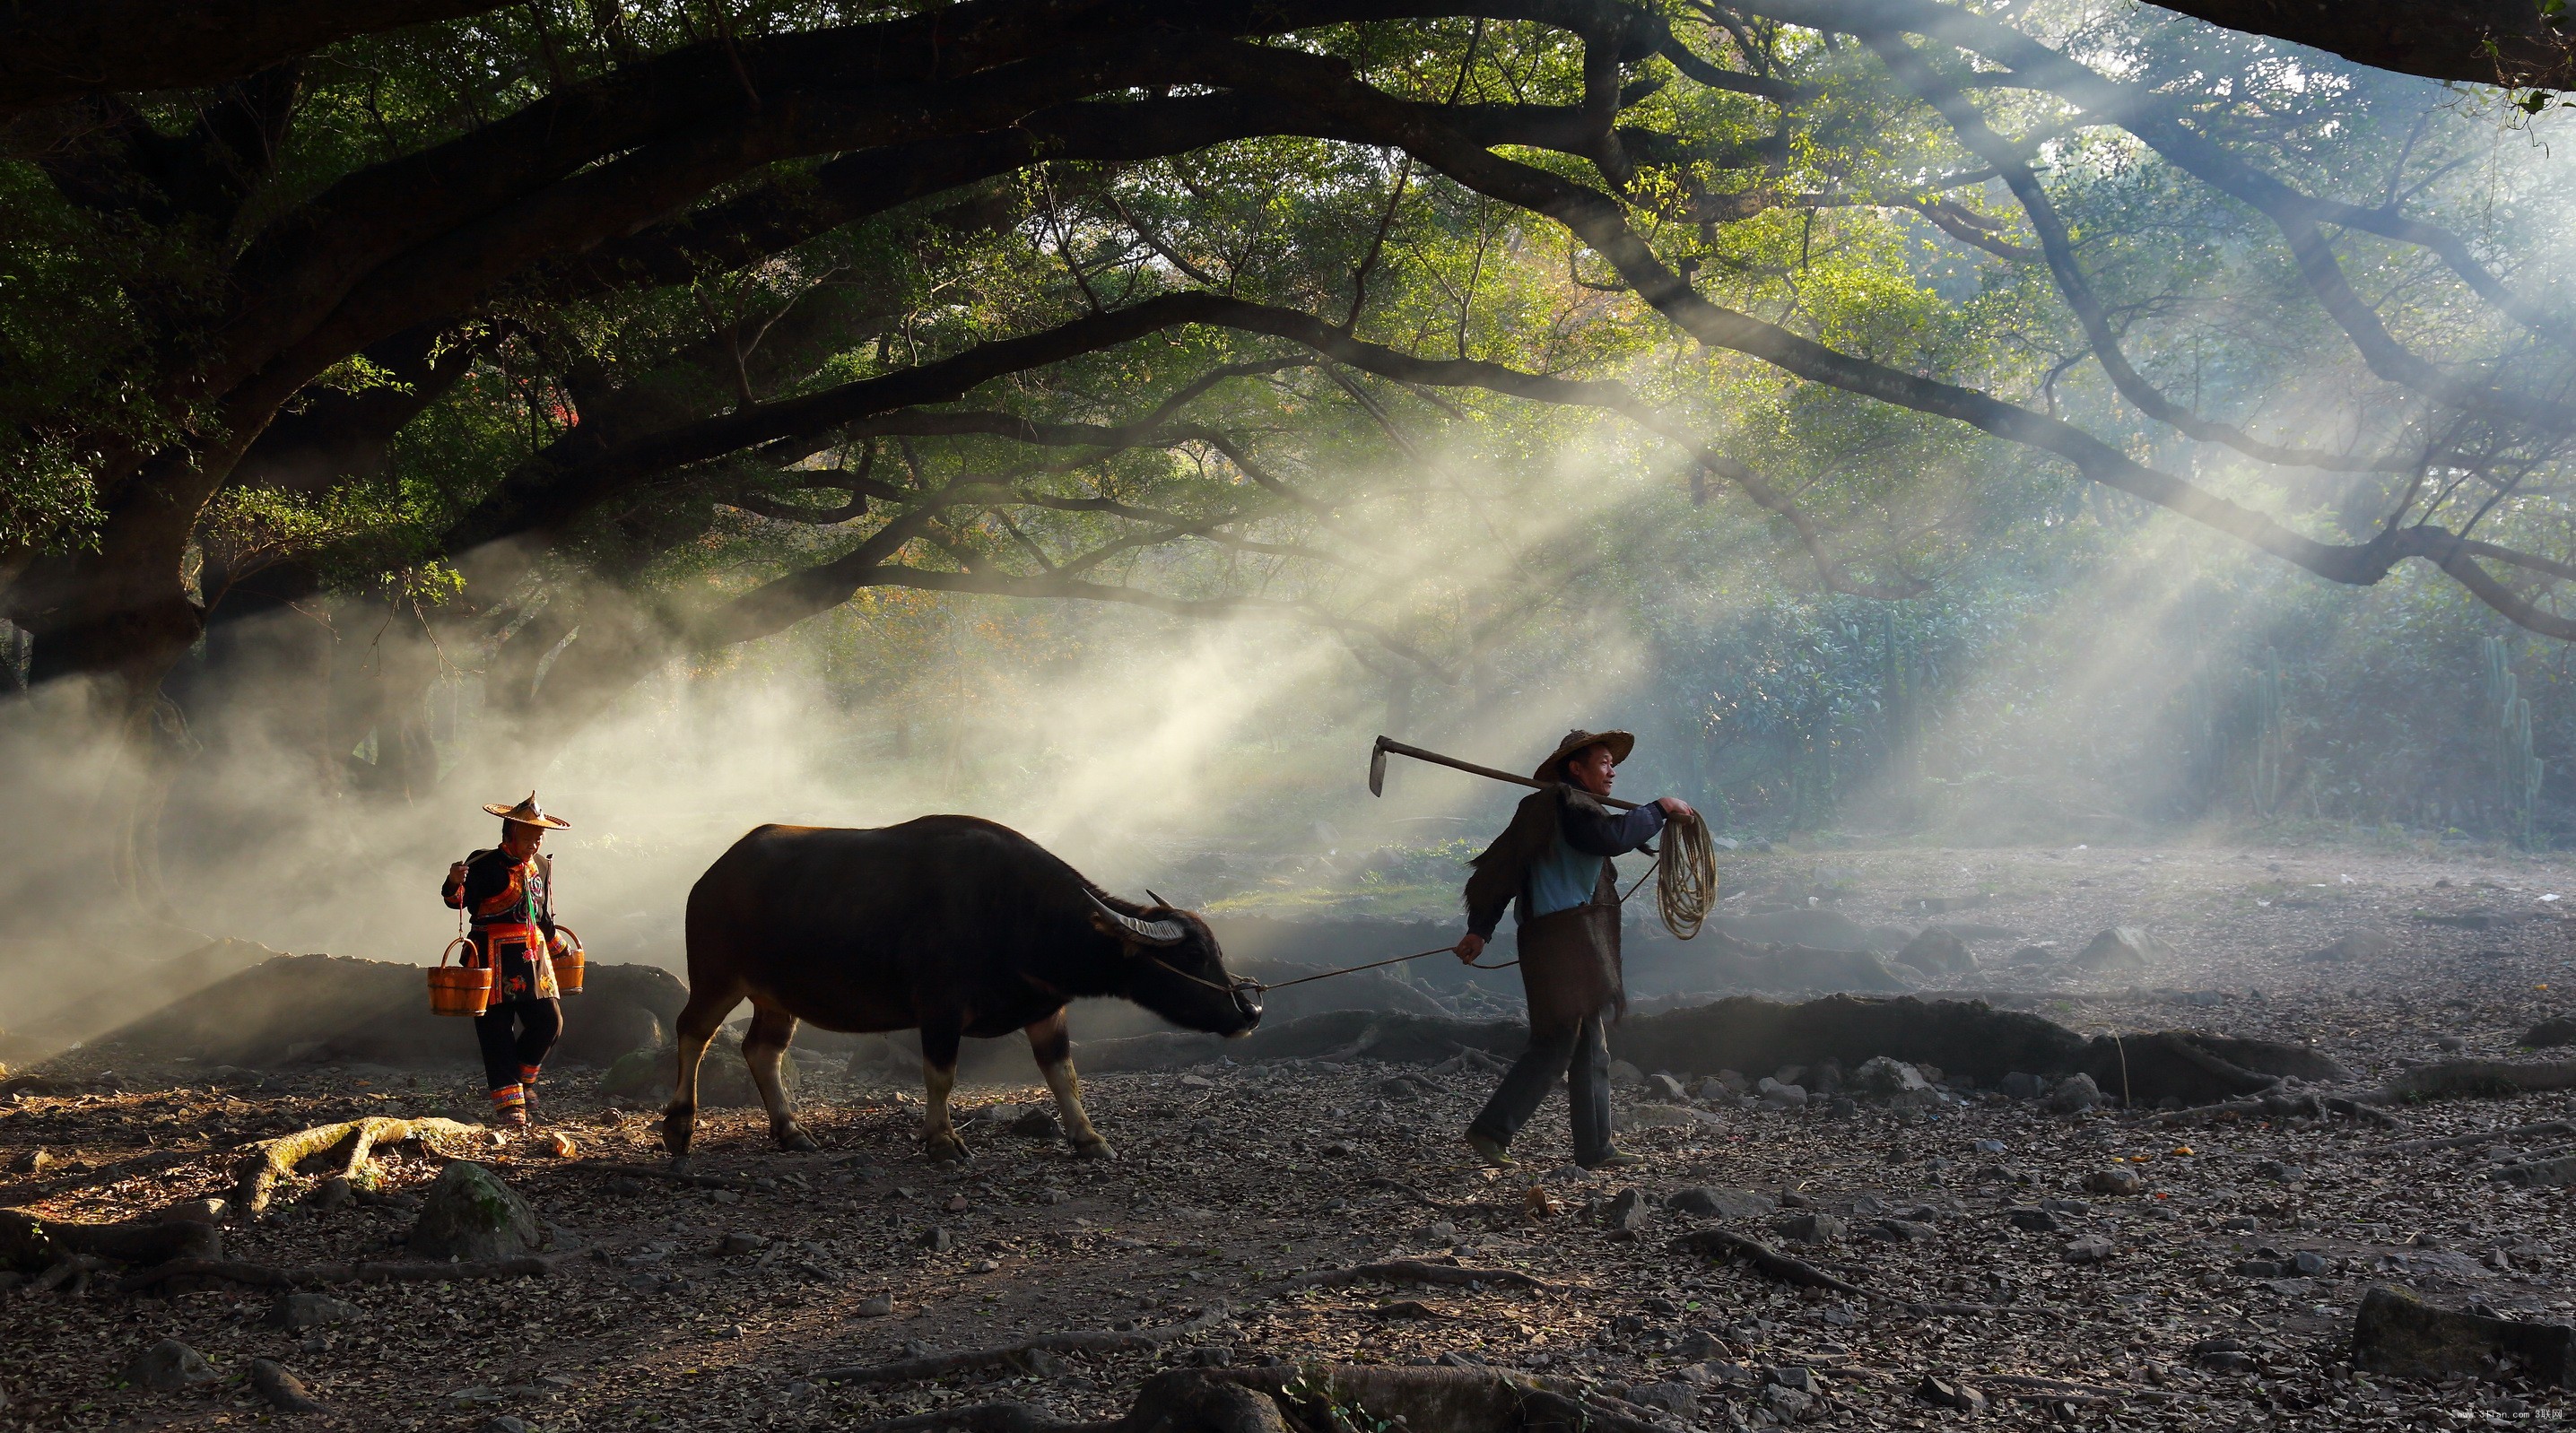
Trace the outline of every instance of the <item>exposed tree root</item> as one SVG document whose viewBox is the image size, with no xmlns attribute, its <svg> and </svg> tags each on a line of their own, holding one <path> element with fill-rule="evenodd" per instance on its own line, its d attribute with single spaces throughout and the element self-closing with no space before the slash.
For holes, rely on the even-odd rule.
<svg viewBox="0 0 2576 1433">
<path fill-rule="evenodd" d="M 52 1220 L 22 1209 L 0 1210 L 0 1268 L 46 1270 L 79 1256 L 120 1264 L 151 1264 L 173 1259 L 217 1257 L 221 1246 L 221 1232 L 203 1224 L 135 1221 L 109 1224 L 80 1224 Z"/>
<path fill-rule="evenodd" d="M 1426 1207 L 1445 1211 L 1453 1206 L 1410 1184 L 1386 1176 L 1375 1176 L 1366 1181 L 1369 1187 L 1397 1192 Z"/>
<path fill-rule="evenodd" d="M 2420 1102 L 2444 1098 L 2493 1097 L 2576 1088 L 2576 1061 L 2514 1062 L 2480 1059 L 2465 1059 L 2436 1063 L 2401 1072 L 2378 1090 L 2354 1097 L 2364 1105 Z"/>
<path fill-rule="evenodd" d="M 292 1373 L 276 1363 L 266 1359 L 254 1359 L 250 1371 L 250 1383 L 257 1393 L 275 1407 L 288 1412 L 323 1412 L 323 1405 L 313 1400 L 304 1384 Z"/>
<path fill-rule="evenodd" d="M 217 1259 L 177 1259 L 138 1271 L 117 1282 L 116 1292 L 129 1293 L 181 1278 L 223 1281 L 263 1287 L 290 1288 L 329 1284 L 477 1280 L 549 1275 L 556 1270 L 554 1258 L 523 1256 L 508 1259 L 452 1262 L 326 1263 L 301 1266 L 278 1266 Z"/>
<path fill-rule="evenodd" d="M 354 1179 L 376 1145 L 429 1137 L 480 1138 L 488 1132 L 481 1127 L 436 1117 L 405 1120 L 388 1117 L 369 1117 L 314 1127 L 257 1144 L 238 1167 L 235 1207 L 250 1217 L 265 1211 L 275 1185 L 304 1160 L 328 1153 L 338 1156 L 331 1173 Z"/>
<path fill-rule="evenodd" d="M 2399 1141 L 2371 1148 L 2363 1153 L 2406 1153 L 2465 1147 L 2532 1137 L 2576 1136 L 2576 1124 L 2561 1119 L 2509 1128 L 2493 1129 L 2442 1137 L 2426 1137 Z"/>
<path fill-rule="evenodd" d="M 1193 1320 L 1158 1329 L 1069 1331 L 1035 1337 L 1019 1343 L 921 1356 L 881 1365 L 854 1365 L 824 1369 L 812 1375 L 814 1379 L 853 1383 L 886 1383 L 924 1380 L 966 1370 L 1008 1365 L 1025 1366 L 1031 1353 L 1115 1353 L 1150 1349 L 1228 1322 L 1230 1311 L 1223 1303 L 1213 1303 Z"/>
<path fill-rule="evenodd" d="M 2089 1405 L 2107 1404 L 2120 1401 L 2129 1396 L 2119 1391 L 2057 1380 L 2020 1376 L 1996 1375 L 1975 1380 L 1987 1392 L 2017 1399 L 2047 1402 L 2067 1402 Z"/>
<path fill-rule="evenodd" d="M 1360 1282 L 1419 1283 L 1458 1286 L 1477 1284 L 1524 1288 L 1549 1293 L 1558 1287 L 1517 1270 L 1466 1267 L 1423 1260 L 1403 1259 L 1339 1269 L 1316 1271 L 1296 1276 L 1290 1282 L 1291 1287 L 1337 1286 Z"/>
<path fill-rule="evenodd" d="M 1678 1251 L 1696 1253 L 1715 1258 L 1739 1259 L 1752 1265 L 1758 1272 L 1776 1281 L 1797 1286 L 1819 1288 L 1854 1296 L 1870 1296 L 1868 1291 L 1803 1260 L 1779 1253 L 1760 1241 L 1722 1229 L 1701 1229 L 1674 1239 L 1668 1247 Z"/>
<path fill-rule="evenodd" d="M 1333 1366 L 1166 1370 L 1147 1379 L 1124 1417 L 1089 1423 L 1058 1422 L 1028 1405 L 1010 1402 L 970 1405 L 866 1425 L 860 1433 L 913 1433 L 917 1430 L 956 1428 L 976 1433 L 1349 1433 L 1352 1429 L 1396 1427 L 1411 1433 L 1643 1433 L 1668 1433 L 1625 1402 L 1574 1383 L 1494 1369 Z"/>
<path fill-rule="evenodd" d="M 2289 1119 L 2302 1117 L 2322 1119 L 2334 1114 L 2357 1119 L 2391 1130 L 2403 1129 L 2403 1122 L 2363 1101 L 2373 1097 L 2366 1095 L 2358 1099 L 2307 1093 L 2295 1095 L 2269 1092 L 2256 1096 L 2156 1115 L 2156 1123 L 2167 1127 L 2195 1125 L 2233 1118 Z"/>
</svg>

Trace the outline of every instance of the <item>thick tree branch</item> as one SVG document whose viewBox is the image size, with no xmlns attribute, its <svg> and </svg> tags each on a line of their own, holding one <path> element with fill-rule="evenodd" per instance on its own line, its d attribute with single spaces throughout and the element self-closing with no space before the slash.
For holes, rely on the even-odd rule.
<svg viewBox="0 0 2576 1433">
<path fill-rule="evenodd" d="M 502 0 L 227 0 L 22 0 L 0 11 L 0 116 L 93 94 L 197 88 L 222 83 L 345 39 L 499 9 Z"/>
<path fill-rule="evenodd" d="M 1966 148 L 1993 167 L 2009 187 L 2029 218 L 2059 292 L 2082 328 L 2093 355 L 2120 394 L 2147 416 L 2200 441 L 2218 443 L 2268 463 L 2357 472 L 2408 470 L 2385 461 L 2260 441 L 2235 426 L 2205 419 L 2162 393 L 2131 365 L 2074 252 L 2073 241 L 2047 193 L 2023 157 L 2023 147 L 1995 133 L 1961 91 L 1945 79 L 1898 34 L 1869 31 L 1861 36 L 1896 77 L 1941 115 Z"/>
</svg>

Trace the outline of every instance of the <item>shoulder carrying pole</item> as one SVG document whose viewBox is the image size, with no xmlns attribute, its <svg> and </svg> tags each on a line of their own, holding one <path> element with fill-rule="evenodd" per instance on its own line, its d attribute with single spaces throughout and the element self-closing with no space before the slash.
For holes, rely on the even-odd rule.
<svg viewBox="0 0 2576 1433">
<path fill-rule="evenodd" d="M 1394 753 L 1512 784 L 1541 789 L 1554 784 L 1475 764 L 1395 741 L 1381 734 L 1376 738 L 1369 769 L 1369 787 L 1373 795 L 1382 795 L 1387 755 Z M 1605 796 L 1596 798 L 1604 805 L 1623 810 L 1636 810 L 1640 804 Z"/>
</svg>

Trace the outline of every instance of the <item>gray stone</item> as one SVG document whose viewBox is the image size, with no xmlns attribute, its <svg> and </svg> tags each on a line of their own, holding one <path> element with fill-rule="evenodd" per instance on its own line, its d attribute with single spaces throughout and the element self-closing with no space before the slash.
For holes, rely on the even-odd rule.
<svg viewBox="0 0 2576 1433">
<path fill-rule="evenodd" d="M 1788 1389 L 1803 1394 L 1815 1394 L 1819 1389 L 1811 1369 L 1803 1366 L 1778 1366 L 1764 1369 L 1764 1383 L 1769 1386 Z"/>
<path fill-rule="evenodd" d="M 2021 1072 L 2007 1073 L 2001 1083 L 2001 1091 L 2010 1098 L 2024 1100 L 2037 1098 L 2042 1091 L 2042 1083 L 2037 1076 Z"/>
<path fill-rule="evenodd" d="M 2086 1176 L 2084 1187 L 2087 1193 L 2114 1196 L 2134 1196 L 2146 1192 L 2146 1181 L 2138 1171 L 2128 1166 L 2115 1166 L 2107 1169 L 2093 1171 Z"/>
<path fill-rule="evenodd" d="M 2289 1270 L 2297 1275 L 2311 1277 L 2323 1276 L 2332 1270 L 2332 1262 L 2321 1254 L 2311 1251 L 2301 1251 L 2293 1255 L 2289 1263 Z"/>
<path fill-rule="evenodd" d="M 2258 1177 L 2281 1183 L 2299 1183 L 2305 1179 L 2305 1172 L 2302 1167 L 2273 1160 L 2258 1162 L 2253 1171 Z"/>
<path fill-rule="evenodd" d="M 2098 1107 L 2103 1101 L 2101 1091 L 2089 1075 L 2079 1073 L 2060 1080 L 2047 1097 L 2047 1106 L 2051 1111 L 2061 1114 L 2078 1114 Z"/>
<path fill-rule="evenodd" d="M 943 1252 L 953 1247 L 954 1237 L 950 1230 L 941 1226 L 934 1226 L 923 1233 L 918 1240 L 922 1246 L 935 1252 Z"/>
<path fill-rule="evenodd" d="M 1986 1408 L 1986 1397 L 1981 1391 L 1966 1383 L 1927 1374 L 1915 1388 L 1914 1395 L 1919 1401 L 1938 1407 L 1973 1414 L 1983 1413 Z"/>
<path fill-rule="evenodd" d="M 1700 1406 L 1696 1393 L 1689 1384 L 1678 1381 L 1663 1381 L 1627 1387 L 1625 1398 L 1630 1403 L 1657 1410 L 1687 1421 L 1699 1418 Z"/>
<path fill-rule="evenodd" d="M 1877 1097 L 1929 1091 L 1929 1083 L 1915 1065 L 1880 1056 L 1866 1061 L 1853 1074 L 1853 1085 L 1859 1092 Z"/>
<path fill-rule="evenodd" d="M 214 1381 L 219 1376 L 196 1350 L 174 1339 L 164 1337 L 139 1352 L 122 1373 L 127 1382 L 155 1391 L 171 1392 Z"/>
<path fill-rule="evenodd" d="M 2376 1285 L 2366 1292 L 2355 1322 L 2351 1360 L 2357 1370 L 2406 1378 L 2439 1379 L 2463 1375 L 2501 1381 L 2519 1377 L 2558 1388 L 2576 1385 L 2576 1328 L 2564 1323 L 2526 1322 L 2435 1308 L 2402 1291 Z"/>
<path fill-rule="evenodd" d="M 2326 945 L 2308 954 L 2304 959 L 2316 963 L 2339 963 L 2359 959 L 2377 959 L 2396 954 L 2396 943 L 2385 935 L 2376 931 L 2362 930 L 2345 933 Z"/>
<path fill-rule="evenodd" d="M 1040 1107 L 1030 1107 L 1008 1126 L 1009 1133 L 1019 1137 L 1051 1140 L 1060 1137 L 1063 1132 L 1059 1120 L 1053 1111 Z"/>
<path fill-rule="evenodd" d="M 1632 1186 L 1621 1190 L 1601 1207 L 1600 1222 L 1611 1230 L 1632 1233 L 1645 1225 L 1647 1216 L 1644 1197 L 1640 1190 Z"/>
<path fill-rule="evenodd" d="M 1623 1059 L 1614 1059 L 1609 1066 L 1609 1078 L 1614 1088 L 1633 1088 L 1644 1083 L 1644 1074 L 1637 1066 Z"/>
<path fill-rule="evenodd" d="M 2139 927 L 2116 927 L 2099 933 L 2076 954 L 2073 964 L 2082 969 L 2094 972 L 2144 969 L 2172 953 L 2144 929 Z"/>
<path fill-rule="evenodd" d="M 1929 1224 L 1914 1220 L 1895 1218 L 1885 1218 L 1873 1222 L 1863 1231 L 1870 1237 L 1889 1242 L 1917 1242 L 1932 1239 L 1936 1232 Z"/>
<path fill-rule="evenodd" d="M 288 1292 L 280 1295 L 272 1304 L 263 1321 L 268 1327 L 288 1330 L 334 1325 L 356 1321 L 365 1317 L 365 1311 L 355 1304 L 325 1294 Z"/>
<path fill-rule="evenodd" d="M 1667 1200 L 1667 1207 L 1675 1212 L 1688 1215 L 1729 1219 L 1748 1219 L 1765 1217 L 1777 1211 L 1777 1201 L 1770 1195 L 1755 1191 L 1692 1186 L 1677 1191 Z"/>
<path fill-rule="evenodd" d="M 1931 974 L 1971 973 L 1978 968 L 1976 959 L 1966 944 L 1953 932 L 1937 925 L 1925 928 L 1905 944 L 1893 958 Z"/>
<path fill-rule="evenodd" d="M 721 1234 L 714 1250 L 720 1256 L 738 1256 L 756 1253 L 766 1248 L 770 1242 L 766 1236 L 738 1231 Z"/>
<path fill-rule="evenodd" d="M 488 1419 L 477 1427 L 476 1433 L 529 1433 L 529 1426 L 521 1419 L 513 1415 L 499 1414 Z"/>
<path fill-rule="evenodd" d="M 878 1293 L 861 1302 L 856 1311 L 858 1317 L 882 1317 L 890 1315 L 893 1310 L 893 1302 L 890 1293 Z"/>
<path fill-rule="evenodd" d="M 1681 1102 L 1689 1099 L 1690 1095 L 1681 1082 L 1668 1073 L 1659 1071 L 1648 1076 L 1645 1082 L 1645 1092 L 1655 1099 L 1673 1102 Z"/>
<path fill-rule="evenodd" d="M 1770 1227 L 1779 1237 L 1795 1242 L 1816 1244 L 1838 1242 L 1847 1234 L 1847 1226 L 1841 1218 L 1828 1214 L 1808 1211 L 1784 1215 L 1772 1221 Z"/>
<path fill-rule="evenodd" d="M 1757 1086 L 1763 1103 L 1775 1109 L 1802 1108 L 1807 1102 L 1807 1091 L 1797 1084 L 1779 1081 L 1776 1077 L 1767 1077 Z"/>
<path fill-rule="evenodd" d="M 314 1208 L 327 1211 L 345 1208 L 355 1202 L 355 1194 L 350 1179 L 334 1173 L 321 1179 L 304 1201 Z"/>
<path fill-rule="evenodd" d="M 2097 1264 L 2109 1262 L 2115 1252 L 2113 1247 L 2106 1239 L 2077 1239 L 2064 1247 L 2063 1256 L 2068 1263 L 2083 1264 Z"/>
<path fill-rule="evenodd" d="M 2576 1018 L 2557 1016 L 2540 1021 L 2521 1037 L 2518 1044 L 2531 1047 L 2555 1047 L 2576 1044 Z"/>
<path fill-rule="evenodd" d="M 411 1256 L 420 1260 L 487 1260 L 519 1257 L 536 1251 L 542 1243 L 539 1221 L 526 1201 L 483 1165 L 461 1160 L 448 1163 L 428 1192 L 405 1244 Z"/>
</svg>

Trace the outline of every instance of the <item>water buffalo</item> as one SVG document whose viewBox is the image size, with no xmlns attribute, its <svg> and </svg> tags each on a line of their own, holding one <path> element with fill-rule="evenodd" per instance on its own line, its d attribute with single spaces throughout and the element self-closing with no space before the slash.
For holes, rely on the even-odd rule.
<svg viewBox="0 0 2576 1433">
<path fill-rule="evenodd" d="M 1121 996 L 1187 1029 L 1230 1036 L 1249 1033 L 1262 1014 L 1251 992 L 1226 973 L 1216 939 L 1198 915 L 1163 904 L 1140 905 L 1110 896 L 1035 842 L 999 823 L 941 814 L 875 830 L 761 825 L 737 841 L 694 885 L 685 910 L 690 999 L 676 1021 L 677 1078 L 662 1130 L 670 1154 L 685 1158 L 693 1133 L 698 1065 L 723 1019 L 747 996 L 755 1009 L 742 1049 L 781 1147 L 801 1151 L 818 1147 L 795 1120 L 778 1080 L 778 1065 L 801 1019 L 842 1033 L 919 1029 L 928 1102 L 922 1132 L 926 1153 L 936 1162 L 966 1157 L 947 1110 L 961 1039 L 1024 1030 L 1078 1155 L 1105 1159 L 1112 1151 L 1084 1113 L 1071 1060 L 1065 1007 L 1073 996 Z"/>
</svg>

